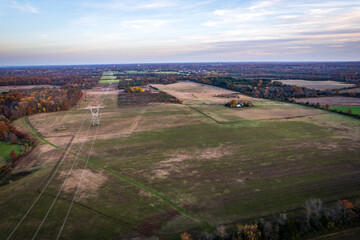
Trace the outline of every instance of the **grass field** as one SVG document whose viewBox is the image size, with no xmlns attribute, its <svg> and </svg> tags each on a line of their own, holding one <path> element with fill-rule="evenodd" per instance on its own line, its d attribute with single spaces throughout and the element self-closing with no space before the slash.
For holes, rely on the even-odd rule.
<svg viewBox="0 0 360 240">
<path fill-rule="evenodd" d="M 63 183 L 64 187 L 37 237 L 45 239 L 51 238 L 58 233 L 72 199 L 86 160 L 91 149 L 90 160 L 61 239 L 110 239 L 151 235 L 156 235 L 163 239 L 178 239 L 179 233 L 196 228 L 200 231 L 219 224 L 235 223 L 298 208 L 310 197 L 318 197 L 326 201 L 359 196 L 360 162 L 358 155 L 360 148 L 359 120 L 338 114 L 292 104 L 252 98 L 240 95 L 240 99 L 253 101 L 255 107 L 247 109 L 231 109 L 223 106 L 227 99 L 213 96 L 232 92 L 227 90 L 189 82 L 155 86 L 184 101 L 182 105 L 161 103 L 128 107 L 118 107 L 118 95 L 109 95 L 103 102 L 104 108 L 100 113 L 101 125 L 97 132 L 96 127 L 88 128 L 90 121 L 89 113 L 82 108 L 84 104 L 95 104 L 100 98 L 97 94 L 87 93 L 88 101 L 79 103 L 82 107 L 63 112 L 36 114 L 28 118 L 35 130 L 22 119 L 15 121 L 17 127 L 35 136 L 33 131 L 39 131 L 47 141 L 59 147 L 55 147 L 45 142 L 22 161 L 15 171 L 37 170 L 32 174 L 0 189 L 0 213 L 3 219 L 0 223 L 0 240 L 7 237 L 45 185 L 46 179 L 53 170 L 60 166 L 41 198 L 15 233 L 13 239 L 28 239 L 32 237 Z M 69 152 L 63 164 L 59 165 L 59 160 L 65 153 L 64 148 Z M 79 152 L 79 157 L 66 181 L 66 175 L 71 168 Z M 54 130 L 63 123 L 67 129 L 60 132 Z"/>
<path fill-rule="evenodd" d="M 330 106 L 329 109 L 334 110 L 345 112 L 348 112 L 351 108 L 352 114 L 356 114 L 360 115 L 360 106 Z"/>
<path fill-rule="evenodd" d="M 12 144 L 8 142 L 0 141 L 0 166 L 7 162 L 9 160 L 10 156 L 10 152 L 14 149 L 17 154 L 21 153 L 22 149 L 22 145 Z"/>
<path fill-rule="evenodd" d="M 100 80 L 99 83 L 104 84 L 113 83 L 117 83 L 121 80 Z"/>
</svg>

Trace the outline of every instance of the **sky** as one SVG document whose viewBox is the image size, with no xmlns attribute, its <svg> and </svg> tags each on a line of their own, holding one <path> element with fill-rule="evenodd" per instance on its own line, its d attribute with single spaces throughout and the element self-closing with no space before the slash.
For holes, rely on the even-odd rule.
<svg viewBox="0 0 360 240">
<path fill-rule="evenodd" d="M 303 61 L 360 61 L 360 0 L 331 1 L 315 0 L 139 0 L 105 0 L 101 1 L 89 0 L 0 0 L 0 66 L 16 65 L 99 64 L 188 62 L 234 62 Z"/>
</svg>

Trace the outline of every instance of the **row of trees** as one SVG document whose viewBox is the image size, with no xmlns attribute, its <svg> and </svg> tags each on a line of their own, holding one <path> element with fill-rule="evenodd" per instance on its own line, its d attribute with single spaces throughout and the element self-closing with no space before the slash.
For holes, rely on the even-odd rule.
<svg viewBox="0 0 360 240">
<path fill-rule="evenodd" d="M 13 149 L 10 153 L 9 160 L 4 164 L 0 166 L 0 179 L 2 179 L 16 164 L 18 159 L 34 146 L 35 142 L 29 135 L 20 131 L 14 126 L 12 126 L 10 122 L 7 118 L 2 115 L 0 115 L 0 141 L 7 141 L 12 143 L 13 144 L 19 144 L 23 146 L 22 151 L 19 156 Z M 2 181 L 0 181 L 0 186 L 2 183 Z"/>
<path fill-rule="evenodd" d="M 125 90 L 125 92 L 129 94 L 130 93 L 144 93 L 145 91 L 146 90 L 140 87 L 127 87 L 123 89 Z"/>
<path fill-rule="evenodd" d="M 288 218 L 285 213 L 281 213 L 272 219 L 264 220 L 264 219 L 252 224 L 238 225 L 236 229 L 232 228 L 228 229 L 220 224 L 214 232 L 201 234 L 197 239 L 211 240 L 214 239 L 234 240 L 232 239 L 247 240 L 289 240 L 304 239 L 331 232 L 338 231 L 342 229 L 358 225 L 360 222 L 360 203 L 359 201 L 355 204 L 347 200 L 338 201 L 334 204 L 326 208 L 320 199 L 308 199 L 303 206 L 304 211 L 302 215 L 294 218 Z M 182 240 L 192 240 L 190 233 L 184 233 L 180 235 Z"/>
<path fill-rule="evenodd" d="M 252 107 L 253 105 L 251 101 L 242 100 L 238 100 L 234 99 L 230 101 L 226 103 L 225 102 L 225 106 L 232 108 L 236 108 L 240 103 L 240 107 Z"/>
<path fill-rule="evenodd" d="M 25 143 L 26 140 L 30 140 L 30 136 L 20 131 L 15 127 L 11 125 L 9 120 L 5 117 L 4 116 L 0 116 L 0 141 L 6 141 L 10 142 L 14 144 L 23 143 Z"/>
<path fill-rule="evenodd" d="M 335 109 L 331 109 L 329 104 L 321 105 L 319 104 L 321 103 L 312 103 L 308 102 L 308 101 L 304 103 L 305 102 L 297 102 L 293 99 L 288 102 L 299 104 L 302 105 L 310 106 L 311 107 L 318 108 L 329 111 L 341 114 L 355 117 L 360 118 L 360 115 L 358 114 L 353 113 L 351 109 L 347 110 L 348 111 L 343 111 Z"/>
</svg>

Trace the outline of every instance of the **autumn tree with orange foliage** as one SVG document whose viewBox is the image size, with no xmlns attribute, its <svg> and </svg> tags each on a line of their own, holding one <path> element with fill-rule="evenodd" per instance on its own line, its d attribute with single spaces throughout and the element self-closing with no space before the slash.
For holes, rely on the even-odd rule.
<svg viewBox="0 0 360 240">
<path fill-rule="evenodd" d="M 18 157 L 18 156 L 14 150 L 11 150 L 10 155 L 10 160 L 13 161 L 17 159 Z"/>
<path fill-rule="evenodd" d="M 192 240 L 191 236 L 192 235 L 186 232 L 185 232 L 183 233 L 182 233 L 180 237 L 181 237 L 181 240 Z"/>
<path fill-rule="evenodd" d="M 243 225 L 238 225 L 238 240 L 260 240 L 261 238 L 261 233 L 258 227 L 258 225 L 249 225 L 241 226 Z"/>
<path fill-rule="evenodd" d="M 63 88 L 59 89 L 53 88 L 42 88 L 44 89 L 39 89 L 16 91 L 12 91 L 5 93 L 0 93 L 0 114 L 4 116 L 9 119 L 13 120 L 17 119 L 26 115 L 30 115 L 34 113 L 47 112 L 51 112 L 63 110 L 67 110 L 76 104 L 83 94 L 81 90 L 74 88 Z"/>
</svg>

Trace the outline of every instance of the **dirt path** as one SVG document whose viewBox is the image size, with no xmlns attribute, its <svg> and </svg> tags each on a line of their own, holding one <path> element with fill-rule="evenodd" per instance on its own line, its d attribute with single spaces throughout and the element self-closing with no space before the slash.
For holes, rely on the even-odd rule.
<svg viewBox="0 0 360 240">
<path fill-rule="evenodd" d="M 141 111 L 139 115 L 135 117 L 133 124 L 130 126 L 129 130 L 129 134 L 131 134 L 135 131 L 137 130 L 138 126 L 142 120 L 143 119 L 143 115 L 144 115 L 146 111 L 145 109 Z"/>
</svg>

